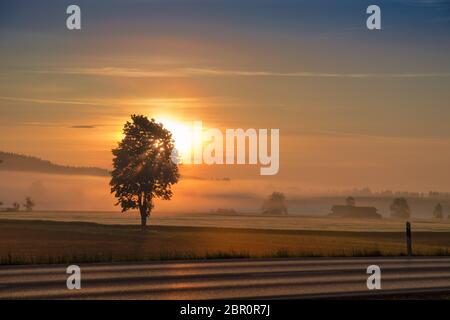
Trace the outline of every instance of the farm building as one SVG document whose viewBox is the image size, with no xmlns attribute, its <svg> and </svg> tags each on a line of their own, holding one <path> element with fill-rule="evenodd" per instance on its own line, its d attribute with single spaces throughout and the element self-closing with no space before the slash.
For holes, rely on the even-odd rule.
<svg viewBox="0 0 450 320">
<path fill-rule="evenodd" d="M 362 207 L 347 205 L 332 205 L 330 216 L 334 217 L 357 218 L 364 218 L 379 219 L 383 217 L 376 211 L 378 210 L 374 207 Z"/>
</svg>

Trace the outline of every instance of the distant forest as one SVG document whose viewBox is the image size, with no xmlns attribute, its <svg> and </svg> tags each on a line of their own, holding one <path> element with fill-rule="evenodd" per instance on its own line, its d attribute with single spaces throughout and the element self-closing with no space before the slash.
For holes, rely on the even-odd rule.
<svg viewBox="0 0 450 320">
<path fill-rule="evenodd" d="M 77 175 L 100 176 L 108 176 L 109 174 L 108 170 L 95 167 L 75 167 L 59 165 L 53 163 L 49 161 L 43 160 L 36 157 L 22 155 L 13 153 L 9 153 L 0 151 L 0 159 L 2 162 L 0 165 L 0 170 L 5 171 L 13 171 L 36 172 L 52 174 Z"/>
</svg>

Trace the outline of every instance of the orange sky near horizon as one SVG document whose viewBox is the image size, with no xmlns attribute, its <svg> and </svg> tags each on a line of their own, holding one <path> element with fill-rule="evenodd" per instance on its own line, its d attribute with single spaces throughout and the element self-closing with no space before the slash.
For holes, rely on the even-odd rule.
<svg viewBox="0 0 450 320">
<path fill-rule="evenodd" d="M 103 12 L 102 1 L 87 6 L 92 18 L 82 32 L 74 33 L 58 27 L 60 19 L 53 4 L 44 1 L 46 10 L 37 7 L 29 12 L 12 6 L 0 37 L 0 150 L 36 156 L 63 165 L 111 167 L 111 151 L 121 137 L 122 127 L 132 114 L 141 114 L 163 120 L 173 129 L 179 147 L 185 148 L 184 129 L 193 121 L 202 121 L 206 128 L 280 129 L 280 170 L 276 176 L 259 177 L 259 166 L 190 165 L 182 169 L 186 175 L 198 177 L 225 177 L 278 187 L 297 185 L 323 190 L 360 187 L 428 192 L 432 190 L 450 191 L 450 125 L 450 89 L 449 31 L 446 25 L 424 23 L 420 30 L 405 30 L 403 25 L 394 21 L 381 33 L 368 33 L 364 26 L 359 27 L 360 17 L 336 9 L 336 20 L 321 17 L 312 2 L 298 12 L 302 19 L 287 5 L 274 12 L 270 7 L 247 4 L 238 12 L 228 6 L 230 2 L 215 1 L 216 5 L 195 3 L 190 5 L 130 1 L 126 10 L 121 10 L 125 3 Z M 436 14 L 421 10 L 420 14 Z"/>
</svg>

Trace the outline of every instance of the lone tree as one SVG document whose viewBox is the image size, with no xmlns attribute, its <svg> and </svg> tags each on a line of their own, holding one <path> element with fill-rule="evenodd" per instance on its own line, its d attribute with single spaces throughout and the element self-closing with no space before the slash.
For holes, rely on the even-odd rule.
<svg viewBox="0 0 450 320">
<path fill-rule="evenodd" d="M 10 208 L 10 211 L 16 212 L 20 210 L 20 204 L 18 202 L 14 202 L 12 205 L 12 208 Z"/>
<path fill-rule="evenodd" d="M 4 203 L 0 201 L 0 206 L 4 205 L 2 204 Z M 0 158 L 0 164 L 3 162 Z"/>
<path fill-rule="evenodd" d="M 442 205 L 439 202 L 434 209 L 433 214 L 434 218 L 438 219 L 442 219 L 444 218 Z"/>
<path fill-rule="evenodd" d="M 25 203 L 23 204 L 23 208 L 24 207 L 26 211 L 32 211 L 35 206 L 35 202 L 30 198 L 32 197 L 26 197 L 25 199 Z"/>
<path fill-rule="evenodd" d="M 353 208 L 356 204 L 356 201 L 354 197 L 350 196 L 346 198 L 346 205 L 348 206 L 352 206 Z"/>
<path fill-rule="evenodd" d="M 264 214 L 275 214 L 280 215 L 282 214 L 287 215 L 288 213 L 286 202 L 286 199 L 284 194 L 280 192 L 274 192 L 264 201 L 262 209 Z"/>
<path fill-rule="evenodd" d="M 160 198 L 166 200 L 170 200 L 173 194 L 171 189 L 172 185 L 178 182 L 180 176 L 177 163 L 172 157 L 174 150 L 174 141 L 170 132 L 160 123 L 141 115 L 131 115 L 131 122 L 127 121 L 123 130 L 124 137 L 116 149 L 112 149 L 113 157 L 113 165 L 112 178 L 110 182 L 111 191 L 119 201 L 115 204 L 121 206 L 123 212 L 133 209 L 139 209 L 142 229 L 146 228 L 147 220 L 154 206 L 154 198 Z"/>
<path fill-rule="evenodd" d="M 411 214 L 411 211 L 408 203 L 406 199 L 402 197 L 400 198 L 395 198 L 392 203 L 390 207 L 391 212 L 391 216 L 397 218 L 409 218 Z"/>
</svg>

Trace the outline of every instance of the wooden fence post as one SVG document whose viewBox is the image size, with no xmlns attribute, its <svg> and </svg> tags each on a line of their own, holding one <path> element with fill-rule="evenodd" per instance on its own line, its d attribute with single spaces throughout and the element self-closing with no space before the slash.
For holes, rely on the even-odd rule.
<svg viewBox="0 0 450 320">
<path fill-rule="evenodd" d="M 408 256 L 412 256 L 413 255 L 412 250 L 412 243 L 411 230 L 411 226 L 410 222 L 406 222 L 406 236 L 407 254 Z"/>
</svg>

